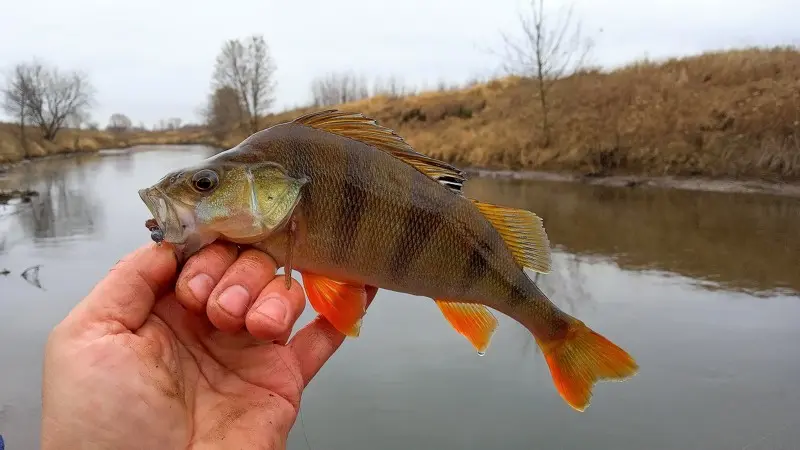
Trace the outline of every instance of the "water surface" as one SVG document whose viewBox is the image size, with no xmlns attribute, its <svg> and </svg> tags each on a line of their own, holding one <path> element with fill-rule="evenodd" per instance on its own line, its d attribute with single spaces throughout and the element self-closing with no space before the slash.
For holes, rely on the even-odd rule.
<svg viewBox="0 0 800 450">
<path fill-rule="evenodd" d="M 431 300 L 381 290 L 366 319 L 360 338 L 348 341 L 314 380 L 303 398 L 302 417 L 290 434 L 290 449 L 444 449 L 705 449 L 800 449 L 800 257 L 800 201 L 772 196 L 615 188 L 551 182 L 475 179 L 467 183 L 466 193 L 479 199 L 529 209 L 543 217 L 555 252 L 553 273 L 540 278 L 543 287 L 559 305 L 632 353 L 641 365 L 641 374 L 626 383 L 604 383 L 597 386 L 592 405 L 583 415 L 572 410 L 556 395 L 545 364 L 528 333 L 512 320 L 499 314 L 501 325 L 486 356 L 479 357 L 465 339 L 450 328 Z M 31 204 L 0 209 L 0 268 L 12 272 L 0 278 L 0 431 L 9 450 L 38 447 L 42 350 L 48 333 L 120 257 L 150 239 L 143 224 L 148 215 L 135 190 L 156 181 L 167 169 L 196 161 L 212 152 L 201 146 L 44 160 L 19 166 L 0 178 L 0 186 L 28 187 L 42 192 Z M 24 269 L 38 264 L 41 290 L 19 276 Z M 299 322 L 311 320 L 314 311 L 308 307 Z"/>
</svg>

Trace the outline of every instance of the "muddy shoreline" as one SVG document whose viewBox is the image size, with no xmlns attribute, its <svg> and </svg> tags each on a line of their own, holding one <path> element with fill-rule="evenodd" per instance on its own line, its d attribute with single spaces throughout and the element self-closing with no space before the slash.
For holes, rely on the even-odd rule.
<svg viewBox="0 0 800 450">
<path fill-rule="evenodd" d="M 628 175 L 588 176 L 577 174 L 549 172 L 501 170 L 474 168 L 464 168 L 464 172 L 469 176 L 474 177 L 562 182 L 572 182 L 603 186 L 633 188 L 660 188 L 727 193 L 766 194 L 800 198 L 800 183 L 778 183 L 756 180 L 713 179 L 704 177 L 646 176 Z"/>
</svg>

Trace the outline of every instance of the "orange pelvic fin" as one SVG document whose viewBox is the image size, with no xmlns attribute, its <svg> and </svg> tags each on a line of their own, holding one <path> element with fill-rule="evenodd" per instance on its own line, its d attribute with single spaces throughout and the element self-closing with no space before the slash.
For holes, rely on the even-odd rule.
<svg viewBox="0 0 800 450">
<path fill-rule="evenodd" d="M 638 371 L 638 365 L 628 353 L 604 337 L 590 329 L 581 321 L 574 318 L 564 338 L 556 341 L 543 342 L 536 339 L 542 349 L 557 391 L 570 406 L 579 411 L 583 411 L 589 406 L 594 384 L 599 381 L 622 381 L 635 375 Z"/>
<path fill-rule="evenodd" d="M 366 309 L 367 294 L 364 286 L 358 286 L 335 280 L 323 276 L 307 273 L 302 273 L 303 283 L 310 303 L 316 312 L 324 316 L 337 330 L 350 337 L 356 337 L 360 334 L 361 321 Z"/>
<path fill-rule="evenodd" d="M 480 354 L 485 353 L 489 345 L 492 336 L 498 325 L 497 321 L 493 314 L 484 305 L 469 303 L 464 303 L 435 299 L 437 305 L 453 328 L 466 337 Z"/>
</svg>

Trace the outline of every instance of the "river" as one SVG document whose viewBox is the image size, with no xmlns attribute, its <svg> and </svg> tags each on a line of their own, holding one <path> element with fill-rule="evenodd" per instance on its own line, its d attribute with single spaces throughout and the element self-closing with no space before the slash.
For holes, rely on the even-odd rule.
<svg viewBox="0 0 800 450">
<path fill-rule="evenodd" d="M 480 358 L 466 340 L 449 327 L 431 300 L 381 290 L 369 311 L 359 338 L 347 341 L 309 386 L 302 401 L 302 418 L 291 431 L 289 449 L 305 449 L 544 449 L 683 450 L 798 449 L 800 438 L 800 200 L 774 196 L 591 186 L 575 183 L 472 179 L 465 185 L 468 196 L 531 210 L 543 217 L 554 251 L 554 271 L 539 280 L 555 302 L 630 352 L 642 366 L 639 375 L 624 383 L 601 383 L 596 387 L 592 405 L 584 414 L 572 410 L 557 396 L 544 362 L 529 334 L 510 318 L 497 314 L 501 325 L 486 355 Z M 16 167 L 0 177 L 0 188 L 10 185 L 35 189 L 42 194 L 25 206 L 0 208 L 0 268 L 11 271 L 0 279 L 0 429 L 8 450 L 37 448 L 39 440 L 41 357 L 47 334 L 121 256 L 148 241 L 149 235 L 143 224 L 149 214 L 135 191 L 159 179 L 168 169 L 201 159 L 212 151 L 203 147 L 171 147 L 104 155 L 83 155 L 42 160 Z M 39 264 L 39 287 L 20 276 L 23 269 Z M 315 314 L 308 306 L 299 322 L 306 323 Z"/>
</svg>

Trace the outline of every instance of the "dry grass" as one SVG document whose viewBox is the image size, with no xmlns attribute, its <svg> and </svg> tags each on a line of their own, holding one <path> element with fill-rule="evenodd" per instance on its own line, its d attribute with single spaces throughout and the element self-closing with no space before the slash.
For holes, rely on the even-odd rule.
<svg viewBox="0 0 800 450">
<path fill-rule="evenodd" d="M 800 52 L 795 49 L 751 49 L 706 54 L 658 63 L 638 62 L 609 73 L 587 71 L 557 83 L 550 92 L 553 144 L 547 148 L 540 147 L 538 97 L 533 81 L 509 77 L 461 90 L 427 93 L 399 99 L 373 98 L 339 107 L 363 113 L 394 129 L 421 152 L 464 166 L 575 172 L 591 175 L 631 174 L 756 178 L 772 180 L 800 179 Z M 298 110 L 266 117 L 264 126 L 292 119 L 307 110 Z M 224 144 L 233 146 L 246 136 L 235 133 Z"/>
<path fill-rule="evenodd" d="M 800 50 L 780 48 L 776 49 L 749 49 L 712 53 L 658 63 L 641 61 L 611 72 L 587 71 L 559 82 L 550 91 L 552 126 L 552 145 L 544 149 L 540 144 L 538 96 L 533 81 L 511 77 L 448 92 L 429 92 L 398 99 L 376 97 L 336 107 L 363 113 L 394 129 L 419 151 L 463 166 L 576 172 L 591 175 L 632 174 L 754 178 L 772 180 L 800 180 Z M 263 117 L 262 128 L 292 119 L 312 109 L 304 108 Z M 242 128 L 230 132 L 218 145 L 227 148 L 236 145 L 248 135 Z M 98 137 L 86 137 L 97 141 L 92 147 L 108 145 Z M 141 139 L 166 139 L 155 133 Z M 192 137 L 204 142 L 209 139 L 206 135 Z M 8 140 L 0 137 L 0 147 Z"/>
</svg>

